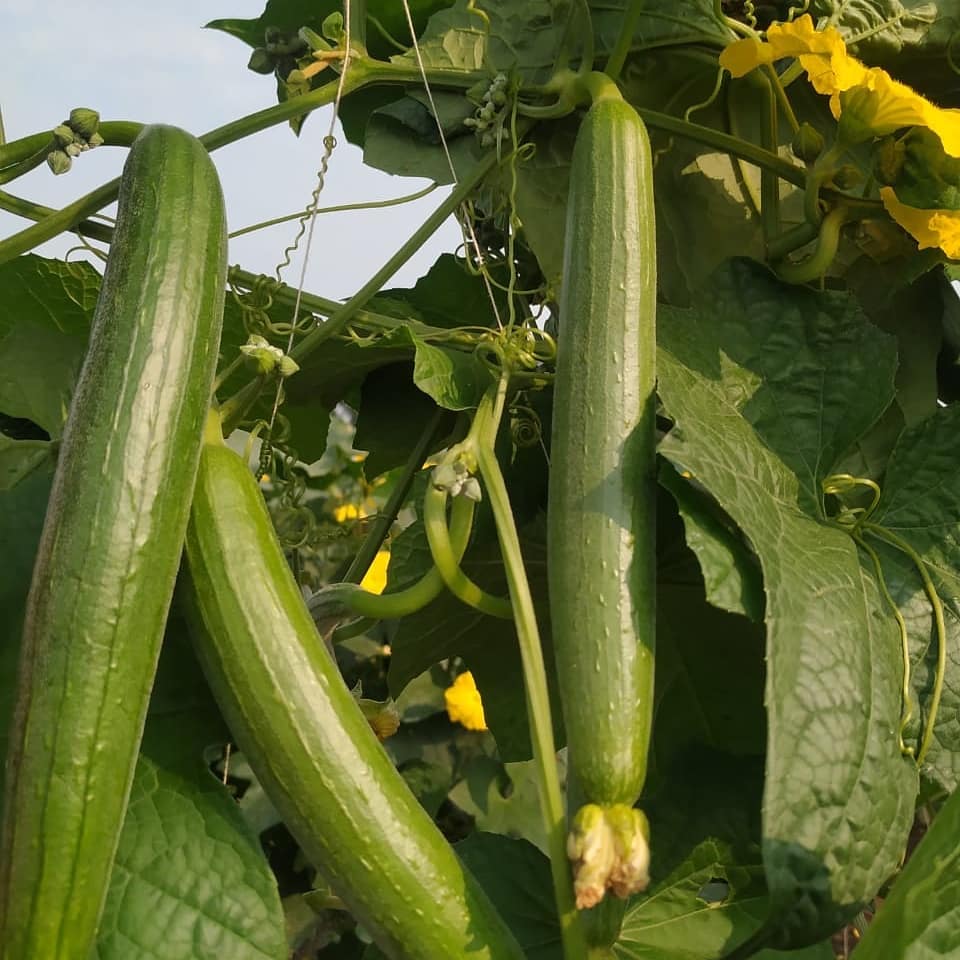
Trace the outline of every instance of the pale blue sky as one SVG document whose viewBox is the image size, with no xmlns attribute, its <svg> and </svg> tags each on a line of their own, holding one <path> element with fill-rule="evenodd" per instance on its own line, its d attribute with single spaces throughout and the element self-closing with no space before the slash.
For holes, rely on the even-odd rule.
<svg viewBox="0 0 960 960">
<path fill-rule="evenodd" d="M 120 0 L 49 0 L 38 9 L 20 0 L 0 0 L 0 102 L 8 140 L 58 125 L 77 105 L 98 109 L 102 118 L 172 123 L 198 134 L 275 103 L 274 80 L 246 70 L 249 48 L 227 34 L 202 29 L 204 22 L 223 17 L 254 18 L 260 15 L 266 0 L 171 0 L 155 6 Z M 313 187 L 330 115 L 325 111 L 313 114 L 298 140 L 284 124 L 217 151 L 214 156 L 224 187 L 231 230 L 304 207 Z M 306 289 L 333 298 L 346 298 L 376 270 L 443 197 L 439 189 L 426 198 L 400 207 L 325 216 L 319 221 L 308 267 Z M 63 205 L 120 172 L 125 150 L 102 148 L 82 155 L 68 174 L 55 178 L 45 166 L 8 186 L 10 191 L 54 207 Z M 363 166 L 360 151 L 338 138 L 321 201 L 322 206 L 399 196 L 425 186 L 426 180 L 391 177 Z M 284 224 L 231 242 L 230 263 L 270 274 L 297 225 Z M 453 250 L 459 242 L 459 231 L 451 221 L 392 282 L 411 285 L 443 250 Z M 7 235 L 25 225 L 25 221 L 0 213 L 0 234 Z M 60 256 L 71 244 L 61 239 L 37 251 Z M 298 282 L 298 263 L 284 275 L 288 283 Z"/>
</svg>

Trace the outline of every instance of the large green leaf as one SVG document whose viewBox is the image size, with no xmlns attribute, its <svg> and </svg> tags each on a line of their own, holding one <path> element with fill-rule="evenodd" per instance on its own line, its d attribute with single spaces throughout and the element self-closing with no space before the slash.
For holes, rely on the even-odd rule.
<svg viewBox="0 0 960 960">
<path fill-rule="evenodd" d="M 953 794 L 934 819 L 933 823 L 893 886 L 856 950 L 857 960 L 930 960 L 956 956 L 960 948 L 960 844 L 956 841 L 960 833 L 960 791 Z"/>
<path fill-rule="evenodd" d="M 258 842 L 246 826 L 236 804 L 224 786 L 201 767 L 189 778 L 141 755 L 136 771 L 95 952 L 96 960 L 128 960 L 133 955 L 149 960 L 212 960 L 228 956 L 233 960 L 283 960 L 288 956 L 281 908 L 275 881 Z"/>
<path fill-rule="evenodd" d="M 870 571 L 862 568 L 851 538 L 823 520 L 820 483 L 851 444 L 878 419 L 892 399 L 896 357 L 889 340 L 876 334 L 849 296 L 788 287 L 757 263 L 735 261 L 715 273 L 693 310 L 662 308 L 658 316 L 660 394 L 675 427 L 661 445 L 661 453 L 705 487 L 750 539 L 762 565 L 766 592 L 768 745 L 764 802 L 763 859 L 771 895 L 770 925 L 778 930 L 777 946 L 803 946 L 823 938 L 857 911 L 895 869 L 906 842 L 918 783 L 915 768 L 900 755 L 896 734 L 900 711 L 900 654 L 897 631 Z"/>
</svg>

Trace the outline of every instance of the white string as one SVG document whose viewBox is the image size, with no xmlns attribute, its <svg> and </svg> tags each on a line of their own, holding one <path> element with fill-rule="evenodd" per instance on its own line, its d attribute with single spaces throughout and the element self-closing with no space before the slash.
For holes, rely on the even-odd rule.
<svg viewBox="0 0 960 960">
<path fill-rule="evenodd" d="M 343 61 L 327 134 L 323 141 L 325 151 L 317 177 L 317 185 L 312 198 L 307 233 L 293 311 L 291 326 L 285 353 L 289 354 L 293 345 L 310 256 L 318 212 L 318 197 L 323 186 L 329 160 L 335 144 L 334 133 L 342 98 L 351 55 L 351 21 L 350 0 L 344 0 L 344 14 L 345 24 Z M 283 380 L 279 377 L 267 433 L 268 439 L 272 434 L 281 399 Z"/>
<path fill-rule="evenodd" d="M 426 95 L 435 119 L 440 140 L 454 184 L 458 185 L 459 181 L 426 73 L 408 1 L 402 0 L 412 44 Z M 484 258 L 470 218 L 465 218 L 465 228 L 470 244 L 473 248 L 488 295 L 496 322 L 499 329 L 503 327 L 492 286 L 485 270 L 483 270 Z"/>
</svg>

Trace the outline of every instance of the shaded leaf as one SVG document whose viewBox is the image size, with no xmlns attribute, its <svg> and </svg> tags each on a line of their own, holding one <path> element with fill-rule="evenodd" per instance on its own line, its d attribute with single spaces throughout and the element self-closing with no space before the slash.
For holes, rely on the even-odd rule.
<svg viewBox="0 0 960 960">
<path fill-rule="evenodd" d="M 413 384 L 411 365 L 404 363 L 386 366 L 370 373 L 365 379 L 361 388 L 356 431 L 353 443 L 356 449 L 369 452 L 364 464 L 365 475 L 370 479 L 405 463 L 418 441 L 435 406 L 431 399 Z"/>
<path fill-rule="evenodd" d="M 661 463 L 657 481 L 669 491 L 676 501 L 683 523 L 686 542 L 696 555 L 702 572 L 708 601 L 722 610 L 743 615 L 756 622 L 762 621 L 764 603 L 762 577 L 755 557 L 744 542 L 741 534 L 708 495 L 683 479 L 667 463 Z"/>
<path fill-rule="evenodd" d="M 766 724 L 763 701 L 764 681 L 764 627 L 720 610 L 706 603 L 702 586 L 658 583 L 657 591 L 657 658 L 654 725 L 652 750 L 658 770 L 670 764 L 675 757 L 693 744 L 721 749 L 731 753 L 762 755 L 765 746 Z"/>
<path fill-rule="evenodd" d="M 462 810 L 473 817 L 479 830 L 525 840 L 545 853 L 548 842 L 539 800 L 538 777 L 535 760 L 502 764 L 491 757 L 478 757 L 465 768 L 465 777 L 450 790 L 449 797 Z"/>
<path fill-rule="evenodd" d="M 870 572 L 862 568 L 850 537 L 823 521 L 820 483 L 853 442 L 875 422 L 892 399 L 895 355 L 889 340 L 877 336 L 848 296 L 787 287 L 759 265 L 736 261 L 716 272 L 695 310 L 661 309 L 658 314 L 660 393 L 675 426 L 659 449 L 680 471 L 689 471 L 715 498 L 749 538 L 761 562 L 766 590 L 768 742 L 764 813 L 763 859 L 771 892 L 771 925 L 779 930 L 777 946 L 803 946 L 823 938 L 852 916 L 896 867 L 908 834 L 917 787 L 916 770 L 900 755 L 895 731 L 900 713 L 900 656 L 896 628 Z M 858 823 L 857 848 L 870 854 L 855 854 L 848 824 Z"/>
<path fill-rule="evenodd" d="M 36 470 L 52 463 L 55 446 L 52 442 L 39 440 L 14 440 L 0 432 L 0 492 L 11 489 Z"/>
<path fill-rule="evenodd" d="M 549 862 L 543 854 L 529 842 L 492 833 L 477 831 L 455 846 L 457 854 L 484 889 L 514 934 L 529 960 L 562 960 L 559 923 L 556 913 Z"/>
</svg>

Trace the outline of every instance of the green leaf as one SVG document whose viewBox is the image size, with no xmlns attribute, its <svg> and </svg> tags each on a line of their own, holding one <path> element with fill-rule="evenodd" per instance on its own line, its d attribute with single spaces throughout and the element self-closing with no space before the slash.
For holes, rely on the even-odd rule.
<svg viewBox="0 0 960 960">
<path fill-rule="evenodd" d="M 675 756 L 669 769 L 658 773 L 641 800 L 651 822 L 652 887 L 631 901 L 613 954 L 621 960 L 718 960 L 758 931 L 769 909 L 760 852 L 760 796 L 762 781 L 760 758 L 739 758 L 714 750 L 695 748 Z M 792 956 L 815 960 L 832 960 L 833 955 L 820 945 Z M 758 954 L 766 960 L 788 956 L 770 951 Z"/>
<path fill-rule="evenodd" d="M 529 960 L 562 960 L 559 923 L 553 896 L 549 861 L 539 850 L 527 841 L 488 832 L 475 832 L 455 846 L 457 854 L 484 889 L 514 934 Z"/>
<path fill-rule="evenodd" d="M 960 721 L 960 610 L 957 599 L 960 594 L 960 482 L 955 465 L 960 454 L 960 408 L 951 406 L 904 430 L 892 454 L 885 475 L 880 503 L 870 520 L 895 534 L 913 548 L 927 565 L 945 607 L 947 651 L 944 691 L 934 730 L 934 740 L 921 772 L 949 792 L 960 783 L 960 749 L 955 732 Z M 884 575 L 893 596 L 903 612 L 911 634 L 912 678 L 918 703 L 922 705 L 924 726 L 939 648 L 932 630 L 932 612 L 915 567 L 900 550 L 882 549 Z M 877 548 L 877 538 L 867 536 L 870 543 Z"/>
<path fill-rule="evenodd" d="M 150 960 L 199 960 L 229 957 L 233 960 L 283 960 L 288 956 L 277 886 L 256 838 L 246 827 L 236 805 L 225 788 L 203 769 L 189 779 L 142 755 L 137 767 L 98 939 L 96 960 L 127 960 L 132 954 Z"/>
<path fill-rule="evenodd" d="M 10 417 L 24 418 L 38 425 L 54 440 L 61 436 L 76 381 L 85 353 L 90 324 L 98 293 L 100 277 L 88 263 L 51 260 L 29 254 L 0 265 L 0 288 L 4 305 L 0 328 L 0 412 Z"/>
<path fill-rule="evenodd" d="M 254 48 L 264 45 L 264 32 L 269 26 L 293 35 L 301 26 L 307 26 L 319 33 L 326 17 L 335 12 L 342 12 L 342 3 L 338 0 L 269 0 L 259 17 L 252 19 L 227 18 L 210 21 L 205 27 L 225 32 Z M 368 16 L 376 18 L 386 31 L 400 42 L 408 42 L 409 32 L 403 8 L 391 0 L 367 0 Z M 420 29 L 432 12 L 447 5 L 448 0 L 408 0 L 416 28 Z M 372 23 L 368 23 L 368 48 L 374 57 L 384 59 L 397 51 L 380 33 Z"/>
<path fill-rule="evenodd" d="M 556 50 L 564 29 L 565 21 L 555 22 L 553 12 L 556 5 L 546 0 L 526 0 L 521 4 L 507 0 L 485 0 L 481 8 L 476 8 L 467 0 L 457 0 L 449 9 L 440 11 L 431 17 L 419 42 L 420 54 L 426 69 L 457 69 L 467 71 L 510 72 L 515 69 L 529 84 L 546 80 L 552 71 Z M 417 66 L 416 56 L 412 51 L 391 60 Z"/>
<path fill-rule="evenodd" d="M 631 51 L 649 51 L 659 47 L 700 44 L 710 47 L 723 47 L 731 38 L 731 31 L 716 17 L 713 0 L 647 0 L 636 26 Z M 619 35 L 628 4 L 627 0 L 591 0 L 590 4 L 598 50 L 605 53 L 612 50 Z"/>
<path fill-rule="evenodd" d="M 465 117 L 472 116 L 475 107 L 464 96 L 442 92 L 434 94 L 450 157 L 443 151 L 439 137 L 437 116 L 413 94 L 374 110 L 367 123 L 364 138 L 364 164 L 397 176 L 425 177 L 441 184 L 454 183 L 454 174 L 450 169 L 451 160 L 458 177 L 476 165 L 483 152 L 477 138 L 462 122 Z"/>
<path fill-rule="evenodd" d="M 763 832 L 763 859 L 771 894 L 771 925 L 779 931 L 776 947 L 801 947 L 823 938 L 851 917 L 895 869 L 905 844 L 917 789 L 916 770 L 899 753 L 896 731 L 900 713 L 900 651 L 895 625 L 848 535 L 823 521 L 819 484 L 854 441 L 876 421 L 893 398 L 894 353 L 891 343 L 868 325 L 850 296 L 788 287 L 759 265 L 736 260 L 715 273 L 693 310 L 664 307 L 658 313 L 660 394 L 674 427 L 659 448 L 663 456 L 701 482 L 749 538 L 761 562 L 766 590 L 768 743 Z M 856 844 L 844 825 L 858 823 Z"/>
<path fill-rule="evenodd" d="M 960 845 L 956 842 L 960 832 L 960 792 L 953 794 L 934 819 L 932 825 L 902 871 L 856 949 L 857 960 L 884 960 L 895 957 L 899 960 L 924 960 L 955 955 L 960 948 Z"/>
<path fill-rule="evenodd" d="M 866 313 L 878 327 L 897 338 L 899 360 L 895 383 L 898 404 L 907 425 L 931 415 L 937 408 L 938 391 L 936 370 L 942 339 L 941 319 L 943 311 L 943 278 L 939 271 L 932 271 L 905 287 L 891 289 L 891 272 L 887 264 L 874 264 L 865 257 L 848 271 L 848 281 L 856 293 Z"/>
<path fill-rule="evenodd" d="M 413 384 L 410 363 L 390 365 L 372 372 L 365 379 L 361 388 L 356 431 L 353 443 L 356 449 L 369 452 L 364 464 L 365 475 L 371 479 L 405 463 L 421 435 L 435 406 L 431 399 Z"/>
<path fill-rule="evenodd" d="M 36 470 L 51 462 L 54 446 L 50 441 L 36 440 L 14 440 L 0 432 L 0 492 L 11 489 Z"/>
<path fill-rule="evenodd" d="M 503 764 L 491 757 L 478 757 L 465 769 L 465 777 L 450 790 L 449 797 L 458 808 L 473 817 L 479 830 L 526 840 L 545 853 L 548 841 L 540 805 L 536 764 L 534 760 Z"/>
<path fill-rule="evenodd" d="M 756 622 L 762 621 L 764 603 L 762 577 L 755 557 L 744 542 L 741 534 L 710 497 L 685 480 L 667 463 L 661 462 L 658 475 L 659 484 L 671 492 L 682 517 L 686 542 L 696 555 L 703 573 L 707 600 L 720 609 L 743 615 Z"/>
<path fill-rule="evenodd" d="M 0 581 L 0 610 L 4 611 L 0 623 L 0 756 L 5 756 L 15 697 L 23 615 L 52 481 L 52 469 L 39 469 L 31 474 L 13 489 L 0 492 L 0 541 L 3 545 L 4 571 Z M 2 792 L 5 765 L 0 764 L 0 796 Z"/>
<path fill-rule="evenodd" d="M 702 585 L 660 583 L 657 592 L 657 657 L 654 730 L 652 748 L 658 770 L 670 764 L 677 754 L 695 744 L 724 749 L 732 753 L 762 755 L 765 744 L 766 722 L 763 704 L 764 674 L 764 632 L 762 626 L 720 610 L 705 602 Z"/>
</svg>

